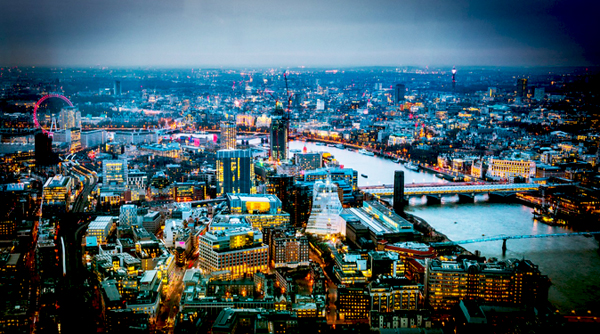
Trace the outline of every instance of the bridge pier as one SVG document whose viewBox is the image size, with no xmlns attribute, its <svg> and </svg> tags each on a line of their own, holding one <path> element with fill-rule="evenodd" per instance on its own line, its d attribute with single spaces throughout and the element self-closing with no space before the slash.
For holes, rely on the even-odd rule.
<svg viewBox="0 0 600 334">
<path fill-rule="evenodd" d="M 458 199 L 459 199 L 458 203 L 473 203 L 475 200 L 475 195 L 474 193 L 468 194 L 463 194 L 459 193 L 458 195 Z"/>
<path fill-rule="evenodd" d="M 441 204 L 441 196 L 433 195 L 426 195 L 427 201 L 427 205 L 434 204 Z"/>
<path fill-rule="evenodd" d="M 508 239 L 503 239 L 502 248 L 502 255 L 505 256 L 507 248 L 506 243 Z"/>
<path fill-rule="evenodd" d="M 490 192 L 489 195 L 489 201 L 492 202 L 502 203 L 511 202 L 512 198 L 515 196 L 515 193 L 495 192 Z"/>
</svg>

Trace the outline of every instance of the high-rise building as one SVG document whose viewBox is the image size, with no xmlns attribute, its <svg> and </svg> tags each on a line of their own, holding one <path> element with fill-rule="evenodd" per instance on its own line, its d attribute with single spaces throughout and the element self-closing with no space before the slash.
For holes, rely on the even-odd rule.
<svg viewBox="0 0 600 334">
<path fill-rule="evenodd" d="M 294 185 L 294 191 L 292 199 L 293 201 L 293 210 L 290 211 L 290 221 L 293 226 L 298 227 L 305 227 L 308 221 L 311 212 L 312 202 L 312 190 L 311 186 L 302 182 L 296 182 Z"/>
<path fill-rule="evenodd" d="M 517 80 L 516 95 L 516 97 L 524 98 L 527 97 L 527 84 L 528 80 L 525 78 L 521 78 Z"/>
<path fill-rule="evenodd" d="M 312 208 L 310 216 L 307 222 L 306 233 L 317 234 L 321 235 L 336 234 L 340 233 L 345 235 L 345 225 L 340 216 L 343 208 L 338 195 L 337 186 L 328 179 L 324 182 L 318 181 L 314 183 Z"/>
<path fill-rule="evenodd" d="M 403 213 L 404 209 L 404 171 L 396 170 L 394 176 L 394 185 L 393 204 L 394 212 L 399 215 Z"/>
<path fill-rule="evenodd" d="M 394 101 L 397 105 L 401 104 L 405 101 L 406 87 L 404 84 L 396 84 L 395 87 L 395 92 Z"/>
<path fill-rule="evenodd" d="M 119 80 L 115 80 L 114 85 L 114 87 L 113 92 L 116 97 L 121 96 L 122 93 L 121 88 L 121 82 Z"/>
<path fill-rule="evenodd" d="M 281 103 L 277 103 L 275 109 L 271 118 L 270 135 L 270 156 L 273 161 L 277 161 L 286 160 L 288 157 L 287 149 L 288 133 L 288 121 Z"/>
<path fill-rule="evenodd" d="M 285 212 L 291 213 L 294 209 L 293 197 L 294 193 L 294 177 L 290 175 L 282 174 L 272 175 L 267 176 L 267 193 L 277 196 L 282 203 L 282 207 Z"/>
<path fill-rule="evenodd" d="M 126 185 L 128 181 L 128 167 L 127 160 L 104 160 L 103 163 L 103 185 Z"/>
<path fill-rule="evenodd" d="M 61 109 L 59 116 L 59 120 L 60 128 L 62 129 L 81 128 L 81 113 L 77 107 L 72 107 L 68 106 L 70 107 L 65 107 Z"/>
<path fill-rule="evenodd" d="M 224 150 L 229 149 L 236 149 L 236 124 L 234 120 L 229 121 L 220 121 L 220 148 Z"/>
<path fill-rule="evenodd" d="M 248 193 L 252 194 L 257 192 L 254 185 L 255 178 L 254 167 L 252 160 L 252 155 L 250 150 L 221 150 L 217 152 L 217 195 L 221 196 L 227 193 Z"/>
<path fill-rule="evenodd" d="M 48 136 L 48 134 L 40 132 L 35 135 L 35 162 L 37 166 L 45 166 L 54 165 L 58 163 L 58 158 L 57 154 L 52 151 L 52 138 Z"/>
<path fill-rule="evenodd" d="M 512 306 L 526 305 L 531 306 L 542 305 L 547 302 L 549 284 L 548 277 L 541 274 L 537 266 L 528 260 L 509 259 L 505 261 L 481 263 L 465 259 L 460 261 L 427 260 L 425 276 L 425 297 L 430 307 L 434 310 L 449 310 L 458 304 L 460 300 L 473 300 L 482 302 Z"/>
<path fill-rule="evenodd" d="M 454 91 L 456 88 L 456 75 L 457 71 L 454 66 L 451 72 L 452 74 L 452 90 Z"/>
</svg>

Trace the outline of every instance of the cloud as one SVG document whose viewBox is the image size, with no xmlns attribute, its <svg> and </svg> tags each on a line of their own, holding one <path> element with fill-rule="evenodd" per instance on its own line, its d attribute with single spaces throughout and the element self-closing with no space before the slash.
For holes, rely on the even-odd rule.
<svg viewBox="0 0 600 334">
<path fill-rule="evenodd" d="M 88 0 L 84 1 L 4 0 L 0 5 L 0 63 L 10 65 L 153 65 L 165 66 L 240 65 L 285 65 L 289 63 L 311 65 L 408 65 L 431 61 L 430 65 L 586 65 L 598 63 L 598 47 L 592 34 L 600 29 L 585 1 L 525 1 L 507 0 L 503 1 L 363 0 L 294 1 L 172 0 Z"/>
</svg>

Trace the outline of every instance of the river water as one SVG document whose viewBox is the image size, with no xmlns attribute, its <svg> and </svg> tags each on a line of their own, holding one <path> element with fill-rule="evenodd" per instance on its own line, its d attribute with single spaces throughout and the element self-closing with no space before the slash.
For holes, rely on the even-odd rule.
<svg viewBox="0 0 600 334">
<path fill-rule="evenodd" d="M 563 313 L 568 313 L 574 310 L 578 313 L 584 313 L 589 310 L 596 314 L 600 313 L 600 263 L 599 244 L 594 237 L 575 236 L 571 237 L 508 240 L 506 255 L 502 255 L 502 241 L 476 243 L 462 245 L 471 252 L 479 250 L 482 256 L 501 259 L 510 258 L 525 258 L 537 265 L 543 274 L 548 275 L 552 282 L 549 292 L 549 300 Z M 445 234 L 452 240 L 461 240 L 504 235 L 522 235 L 564 233 L 570 232 L 568 228 L 549 226 L 534 220 L 531 208 L 520 204 L 488 203 L 480 197 L 478 202 L 471 204 L 455 204 L 453 198 L 446 198 L 441 205 L 422 205 L 426 202 L 419 199 L 411 199 L 405 210 L 424 219 L 437 230 Z M 403 166 L 382 158 L 366 156 L 354 151 L 324 146 L 318 146 L 314 143 L 294 141 L 289 144 L 290 150 L 302 150 L 305 146 L 308 151 L 325 151 L 330 153 L 345 167 L 356 169 L 359 173 L 358 186 L 393 184 L 393 175 L 395 170 L 405 170 L 405 184 L 418 183 L 446 182 L 431 174 L 406 170 Z M 365 173 L 369 178 L 359 177 Z"/>
</svg>

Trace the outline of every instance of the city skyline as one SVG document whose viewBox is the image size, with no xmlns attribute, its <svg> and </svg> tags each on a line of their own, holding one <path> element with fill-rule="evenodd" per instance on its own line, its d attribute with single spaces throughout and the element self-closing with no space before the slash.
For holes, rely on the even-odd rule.
<svg viewBox="0 0 600 334">
<path fill-rule="evenodd" d="M 481 3 L 474 1 L 341 1 L 289 3 L 266 1 L 243 3 L 200 1 L 130 1 L 123 3 L 114 1 L 88 2 L 65 1 L 58 3 L 42 0 L 4 2 L 0 7 L 0 62 L 3 66 L 22 65 L 49 66 L 152 66 L 173 67 L 198 66 L 453 66 L 593 66 L 598 64 L 600 53 L 592 35 L 600 27 L 584 1 L 531 1 L 526 3 L 511 1 Z"/>
</svg>

